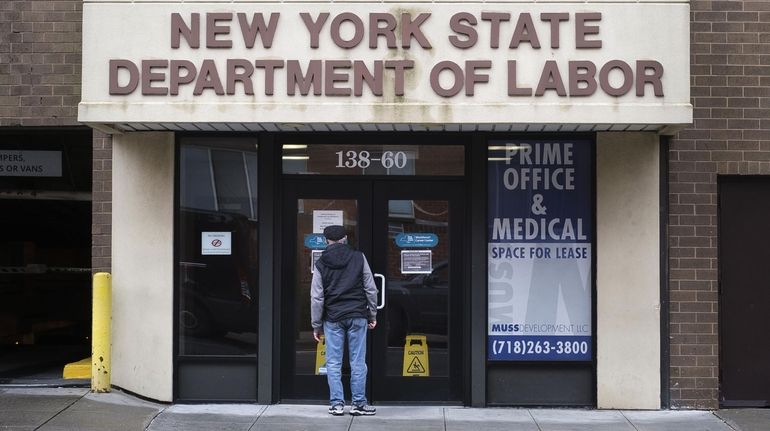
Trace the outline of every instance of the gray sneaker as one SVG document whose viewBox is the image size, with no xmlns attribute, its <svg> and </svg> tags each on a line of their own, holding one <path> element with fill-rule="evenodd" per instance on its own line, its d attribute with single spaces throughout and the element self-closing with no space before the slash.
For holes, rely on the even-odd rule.
<svg viewBox="0 0 770 431">
<path fill-rule="evenodd" d="M 335 404 L 337 405 L 330 406 L 328 410 L 328 413 L 335 416 L 340 416 L 344 414 L 344 406 L 341 404 Z"/>
<path fill-rule="evenodd" d="M 376 415 L 376 408 L 367 404 L 363 404 L 361 405 L 356 405 L 352 406 L 350 411 L 350 415 L 354 416 L 371 415 Z"/>
</svg>

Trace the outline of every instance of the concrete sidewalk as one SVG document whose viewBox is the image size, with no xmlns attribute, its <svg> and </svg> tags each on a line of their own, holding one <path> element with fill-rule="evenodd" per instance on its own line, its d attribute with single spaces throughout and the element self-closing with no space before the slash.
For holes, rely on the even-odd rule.
<svg viewBox="0 0 770 431">
<path fill-rule="evenodd" d="M 482 409 L 454 407 L 409 407 L 379 406 L 375 417 L 334 417 L 327 414 L 325 405 L 275 405 L 267 406 L 248 404 L 188 405 L 170 405 L 151 403 L 118 391 L 107 394 L 91 394 L 87 389 L 59 388 L 0 388 L 0 430 L 112 430 L 177 430 L 194 431 L 199 430 L 250 431 L 254 430 L 287 431 L 457 431 L 461 430 L 486 431 L 686 431 L 770 431 L 770 409 L 725 410 L 716 412 L 700 411 L 638 411 L 559 409 L 492 408 Z"/>
</svg>

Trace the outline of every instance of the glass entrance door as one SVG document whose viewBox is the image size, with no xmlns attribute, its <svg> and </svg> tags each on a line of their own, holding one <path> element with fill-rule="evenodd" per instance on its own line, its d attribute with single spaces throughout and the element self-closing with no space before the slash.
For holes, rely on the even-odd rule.
<svg viewBox="0 0 770 431">
<path fill-rule="evenodd" d="M 379 294 L 378 328 L 368 333 L 367 362 L 369 368 L 368 395 L 372 402 L 420 401 L 429 402 L 461 401 L 463 303 L 462 272 L 463 205 L 460 181 L 349 180 L 290 180 L 285 182 L 284 205 L 284 240 L 282 282 L 282 370 L 281 395 L 283 399 L 326 401 L 328 390 L 318 347 L 313 338 L 310 323 L 309 298 L 312 262 L 320 255 L 325 244 L 320 233 L 326 224 L 342 224 L 347 228 L 350 246 L 365 253 L 374 272 Z M 347 391 L 349 371 L 343 364 L 343 377 Z"/>
<path fill-rule="evenodd" d="M 346 227 L 350 246 L 371 256 L 371 192 L 369 184 L 352 182 L 344 183 L 333 181 L 298 181 L 288 181 L 284 182 L 282 263 L 280 300 L 281 305 L 281 398 L 302 401 L 324 400 L 328 398 L 327 384 L 321 365 L 317 360 L 319 348 L 313 337 L 310 313 L 310 289 L 313 259 L 317 259 L 325 246 L 325 241 L 320 233 L 327 224 L 339 224 Z M 349 370 L 343 369 L 345 385 L 349 389 Z"/>
<path fill-rule="evenodd" d="M 378 182 L 374 183 L 373 240 L 373 266 L 384 275 L 384 305 L 378 314 L 378 326 L 372 335 L 370 371 L 372 396 L 375 401 L 461 401 L 462 349 L 463 302 L 462 263 L 462 192 L 453 182 Z"/>
</svg>

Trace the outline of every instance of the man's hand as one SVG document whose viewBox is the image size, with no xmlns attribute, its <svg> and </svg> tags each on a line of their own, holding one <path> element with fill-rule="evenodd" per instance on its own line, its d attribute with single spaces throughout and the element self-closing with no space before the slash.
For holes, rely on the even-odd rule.
<svg viewBox="0 0 770 431">
<path fill-rule="evenodd" d="M 317 329 L 313 331 L 313 335 L 315 340 L 319 343 L 323 342 L 322 341 L 321 339 L 322 333 L 322 331 Z"/>
<path fill-rule="evenodd" d="M 377 325 L 377 321 L 376 320 L 374 321 L 370 321 L 368 324 L 368 328 L 371 330 L 375 329 L 376 325 Z"/>
</svg>

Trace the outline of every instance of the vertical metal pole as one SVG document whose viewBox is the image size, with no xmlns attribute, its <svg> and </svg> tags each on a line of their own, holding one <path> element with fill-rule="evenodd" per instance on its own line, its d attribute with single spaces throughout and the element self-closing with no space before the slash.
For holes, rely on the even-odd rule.
<svg viewBox="0 0 770 431">
<path fill-rule="evenodd" d="M 92 369 L 91 390 L 95 392 L 110 392 L 111 364 L 110 360 L 111 340 L 110 336 L 111 330 L 111 274 L 103 272 L 94 275 L 93 286 L 92 325 Z"/>
<path fill-rule="evenodd" d="M 257 399 L 259 404 L 272 404 L 277 400 L 280 371 L 279 353 L 281 348 L 280 337 L 280 308 L 277 307 L 275 280 L 280 277 L 280 261 L 281 251 L 277 240 L 281 233 L 280 220 L 275 218 L 275 214 L 280 214 L 278 194 L 281 162 L 280 153 L 273 135 L 260 135 L 258 153 L 258 183 L 257 187 L 259 223 L 259 333 L 258 378 Z"/>
<path fill-rule="evenodd" d="M 659 175 L 660 181 L 660 276 L 660 299 L 661 307 L 660 311 L 661 329 L 661 408 L 666 409 L 670 408 L 670 316 L 669 269 L 668 235 L 669 195 L 669 185 L 668 162 L 670 137 L 661 135 L 659 143 L 660 147 L 659 155 L 660 171 Z"/>
<path fill-rule="evenodd" d="M 485 135 L 474 134 L 472 138 L 470 161 L 465 162 L 470 164 L 471 189 L 470 198 L 470 231 L 471 269 L 470 310 L 470 402 L 472 407 L 484 407 L 487 403 L 487 306 L 487 203 L 488 196 L 487 187 L 487 139 Z"/>
</svg>

